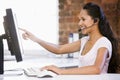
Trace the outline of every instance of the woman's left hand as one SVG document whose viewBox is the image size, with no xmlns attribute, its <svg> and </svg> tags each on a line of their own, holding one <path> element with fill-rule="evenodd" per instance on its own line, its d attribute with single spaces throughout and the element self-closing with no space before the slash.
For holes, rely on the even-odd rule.
<svg viewBox="0 0 120 80">
<path fill-rule="evenodd" d="M 58 74 L 59 76 L 61 73 L 62 69 L 61 69 L 54 65 L 48 65 L 50 66 L 46 66 L 42 68 L 41 69 L 41 70 L 45 70 L 52 71 Z"/>
</svg>

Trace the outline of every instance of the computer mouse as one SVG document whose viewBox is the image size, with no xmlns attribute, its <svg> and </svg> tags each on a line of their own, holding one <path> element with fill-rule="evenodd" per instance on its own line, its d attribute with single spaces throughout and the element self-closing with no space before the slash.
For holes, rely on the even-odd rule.
<svg viewBox="0 0 120 80">
<path fill-rule="evenodd" d="M 57 76 L 57 74 L 51 71 L 45 70 L 44 70 L 37 74 L 37 77 L 42 78 L 49 78 L 52 77 L 50 78 Z"/>
<path fill-rule="evenodd" d="M 53 78 L 53 76 L 51 75 L 44 75 L 40 78 Z"/>
</svg>

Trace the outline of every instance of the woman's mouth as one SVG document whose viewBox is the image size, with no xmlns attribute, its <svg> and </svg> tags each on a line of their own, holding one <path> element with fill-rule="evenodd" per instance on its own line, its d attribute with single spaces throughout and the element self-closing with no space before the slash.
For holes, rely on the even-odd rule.
<svg viewBox="0 0 120 80">
<path fill-rule="evenodd" d="M 83 26 L 82 25 L 81 30 L 85 29 L 85 26 Z"/>
</svg>

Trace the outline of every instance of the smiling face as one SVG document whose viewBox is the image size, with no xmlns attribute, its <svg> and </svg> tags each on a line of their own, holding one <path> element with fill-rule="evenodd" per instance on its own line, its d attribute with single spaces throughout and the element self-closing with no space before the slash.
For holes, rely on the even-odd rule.
<svg viewBox="0 0 120 80">
<path fill-rule="evenodd" d="M 79 21 L 78 26 L 79 24 L 81 31 L 82 29 L 82 34 L 87 34 L 91 32 L 92 28 L 94 25 L 94 19 L 89 15 L 88 14 L 86 10 L 82 9 L 78 17 L 79 17 Z"/>
</svg>

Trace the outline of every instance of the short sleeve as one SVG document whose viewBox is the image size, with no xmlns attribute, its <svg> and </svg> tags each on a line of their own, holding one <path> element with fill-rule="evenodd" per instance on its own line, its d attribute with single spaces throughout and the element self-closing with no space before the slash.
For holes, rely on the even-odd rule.
<svg viewBox="0 0 120 80">
<path fill-rule="evenodd" d="M 109 59 L 111 57 L 112 51 L 112 45 L 110 41 L 105 37 L 103 37 L 103 38 L 99 40 L 97 44 L 99 45 L 97 45 L 97 49 L 98 49 L 102 47 L 104 47 L 108 49 L 109 53 Z"/>
</svg>

